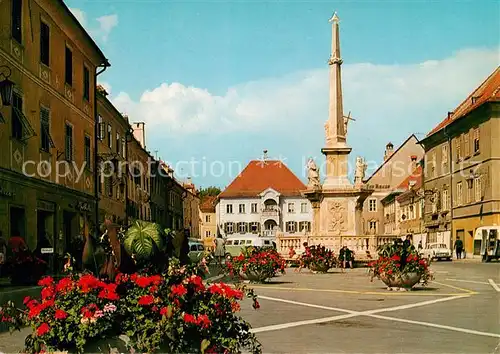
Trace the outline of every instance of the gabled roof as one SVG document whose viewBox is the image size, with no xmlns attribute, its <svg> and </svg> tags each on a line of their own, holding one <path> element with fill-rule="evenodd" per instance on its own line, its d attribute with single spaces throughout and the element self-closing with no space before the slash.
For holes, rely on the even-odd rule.
<svg viewBox="0 0 500 354">
<path fill-rule="evenodd" d="M 488 102 L 500 101 L 500 67 L 497 67 L 489 77 L 465 99 L 449 116 L 442 121 L 432 130 L 427 135 L 427 137 L 432 135 L 458 119 L 465 116 L 472 111 L 484 104 Z"/>
<path fill-rule="evenodd" d="M 397 187 L 397 189 L 406 191 L 410 189 L 410 182 L 413 181 L 415 183 L 412 188 L 416 190 L 422 187 L 422 180 L 423 170 L 421 165 L 418 165 L 416 169 Z"/>
<path fill-rule="evenodd" d="M 285 196 L 301 196 L 300 191 L 307 189 L 304 184 L 285 164 L 278 160 L 265 160 L 267 161 L 252 160 L 245 168 L 219 196 L 219 198 L 236 197 L 257 197 L 263 191 L 269 188 L 272 188 Z"/>
<path fill-rule="evenodd" d="M 411 134 L 384 162 L 371 174 L 369 178 L 363 182 L 368 183 L 372 177 L 374 177 L 386 164 L 390 162 L 393 157 L 396 156 L 399 151 L 413 138 L 418 142 L 418 138 L 413 134 Z"/>
<path fill-rule="evenodd" d="M 204 197 L 203 197 L 199 207 L 202 212 L 211 213 L 215 213 L 215 208 L 217 197 L 215 196 L 206 196 Z"/>
</svg>

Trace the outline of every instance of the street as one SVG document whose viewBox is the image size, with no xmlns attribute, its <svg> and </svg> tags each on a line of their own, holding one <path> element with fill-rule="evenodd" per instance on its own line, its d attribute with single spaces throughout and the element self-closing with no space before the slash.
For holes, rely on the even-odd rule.
<svg viewBox="0 0 500 354">
<path fill-rule="evenodd" d="M 264 353 L 500 353 L 500 327 L 498 315 L 500 311 L 500 293 L 493 287 L 500 282 L 500 267 L 498 263 L 487 264 L 472 262 L 453 261 L 449 262 L 435 262 L 431 265 L 436 278 L 425 288 L 419 287 L 409 292 L 388 291 L 379 280 L 370 281 L 367 268 L 358 268 L 341 273 L 336 270 L 327 274 L 313 274 L 306 270 L 299 274 L 288 268 L 286 275 L 275 278 L 268 284 L 251 284 L 259 298 L 261 309 L 252 310 L 249 300 L 242 304 L 241 315 L 249 321 L 262 344 Z M 28 333 L 26 329 L 11 336 L 7 333 L 0 334 L 0 352 L 18 352 L 23 346 L 24 336 Z"/>
<path fill-rule="evenodd" d="M 271 284 L 253 286 L 260 297 L 261 310 L 256 311 L 247 306 L 243 307 L 242 314 L 252 325 L 266 353 L 495 353 L 500 352 L 500 327 L 498 314 L 500 309 L 500 294 L 489 282 L 490 278 L 497 284 L 500 280 L 500 268 L 499 264 L 463 263 L 455 262 L 434 262 L 432 268 L 435 273 L 435 280 L 426 288 L 419 287 L 412 292 L 392 292 L 385 289 L 382 282 L 376 279 L 371 284 L 366 269 L 360 268 L 343 273 L 312 274 L 308 271 L 298 274 L 289 269 L 286 275 L 275 279 Z"/>
</svg>

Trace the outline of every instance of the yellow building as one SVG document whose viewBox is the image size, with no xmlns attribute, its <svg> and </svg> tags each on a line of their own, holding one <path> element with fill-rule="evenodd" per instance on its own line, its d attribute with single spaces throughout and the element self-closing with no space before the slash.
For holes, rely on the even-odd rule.
<svg viewBox="0 0 500 354">
<path fill-rule="evenodd" d="M 31 249 L 50 248 L 60 255 L 76 244 L 79 236 L 88 231 L 95 212 L 95 188 L 93 176 L 95 123 L 94 114 L 96 70 L 109 65 L 102 52 L 72 14 L 62 0 L 7 0 L 0 2 L 0 21 L 2 27 L 0 41 L 0 82 L 6 76 L 14 83 L 12 99 L 0 108 L 4 123 L 0 125 L 0 232 L 7 238 L 13 235 L 24 237 Z"/>
<path fill-rule="evenodd" d="M 458 237 L 463 241 L 467 256 L 479 254 L 479 244 L 474 245 L 474 232 L 480 226 L 500 225 L 500 76 L 500 70 L 498 66 L 493 73 L 452 112 L 422 140 L 425 151 L 425 170 L 424 185 L 426 197 L 425 210 L 425 225 L 429 233 L 429 242 L 431 242 L 434 234 L 437 242 L 446 242 L 451 248 Z M 445 235 L 443 239 L 439 239 L 440 235 Z"/>
<path fill-rule="evenodd" d="M 207 248 L 213 248 L 213 241 L 217 234 L 216 209 L 217 197 L 213 196 L 205 196 L 201 201 L 199 210 L 200 216 L 200 234 L 202 239 L 204 243 Z"/>
</svg>

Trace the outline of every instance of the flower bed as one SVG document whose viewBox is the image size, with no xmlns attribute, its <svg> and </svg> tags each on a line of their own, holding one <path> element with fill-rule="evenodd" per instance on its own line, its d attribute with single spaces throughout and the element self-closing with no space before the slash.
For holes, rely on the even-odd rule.
<svg viewBox="0 0 500 354">
<path fill-rule="evenodd" d="M 13 254 L 7 261 L 8 274 L 9 274 L 12 285 L 35 285 L 45 273 L 47 268 L 47 263 L 43 260 L 33 254 L 33 252 L 26 250 L 18 250 L 20 251 L 13 252 Z"/>
<path fill-rule="evenodd" d="M 389 244 L 382 247 L 379 251 L 379 257 L 376 261 L 369 263 L 371 280 L 376 277 L 383 281 L 390 289 L 397 288 L 411 289 L 415 285 L 420 282 L 425 286 L 433 277 L 430 271 L 428 261 L 424 258 L 412 247 L 404 250 L 402 246 L 397 244 Z"/>
<path fill-rule="evenodd" d="M 244 249 L 240 255 L 232 258 L 226 264 L 227 269 L 231 275 L 239 275 L 241 278 L 257 282 L 263 282 L 278 275 L 280 273 L 284 274 L 286 262 L 274 248 L 249 247 Z"/>
<path fill-rule="evenodd" d="M 26 352 L 55 351 L 85 352 L 102 339 L 114 339 L 123 334 L 129 338 L 129 346 L 137 351 L 150 353 L 157 351 L 178 353 L 182 352 L 197 353 L 228 353 L 239 352 L 245 348 L 252 353 L 261 353 L 260 345 L 250 330 L 250 325 L 235 314 L 240 308 L 239 303 L 246 295 L 254 300 L 254 308 L 260 307 L 252 290 L 220 283 L 208 285 L 204 283 L 194 267 L 181 267 L 173 263 L 164 274 L 118 274 L 113 282 L 104 282 L 89 274 L 70 275 L 56 282 L 50 277 L 43 278 L 39 283 L 42 287 L 40 299 L 25 298 L 26 310 L 17 310 L 11 302 L 3 307 L 0 318 L 14 329 L 29 324 L 34 331 L 26 338 Z"/>
<path fill-rule="evenodd" d="M 324 246 L 320 245 L 313 245 L 306 248 L 305 252 L 301 256 L 301 262 L 304 267 L 308 267 L 311 271 L 315 272 L 319 272 L 326 273 L 331 268 L 336 266 L 338 261 L 333 251 L 328 249 Z"/>
</svg>

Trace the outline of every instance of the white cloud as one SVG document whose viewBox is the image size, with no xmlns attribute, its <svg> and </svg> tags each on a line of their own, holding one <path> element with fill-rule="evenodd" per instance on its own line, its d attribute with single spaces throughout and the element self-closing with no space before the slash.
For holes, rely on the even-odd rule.
<svg viewBox="0 0 500 354">
<path fill-rule="evenodd" d="M 277 129 L 281 132 L 296 130 L 297 126 L 310 127 L 312 123 L 321 129 L 328 114 L 328 75 L 327 68 L 300 72 L 281 77 L 251 82 L 229 88 L 223 96 L 214 95 L 204 89 L 185 86 L 179 83 L 163 83 L 158 87 L 145 91 L 137 102 L 123 91 L 114 98 L 114 103 L 131 117 L 146 121 L 152 134 L 170 134 L 184 137 L 191 134 L 209 131 L 213 134 L 224 134 L 236 131 L 257 132 Z M 460 51 L 443 60 L 430 60 L 422 63 L 406 65 L 377 65 L 368 63 L 348 64 L 343 65 L 344 108 L 346 113 L 351 110 L 357 121 L 351 124 L 352 134 L 359 137 L 372 135 L 390 128 L 406 128 L 409 134 L 414 129 L 420 129 L 424 133 L 428 131 L 463 99 L 498 65 L 498 50 L 470 49 Z"/>
<path fill-rule="evenodd" d="M 96 24 L 89 24 L 87 20 L 87 15 L 83 10 L 76 8 L 70 8 L 70 10 L 80 23 L 91 35 L 94 39 L 98 39 L 102 41 L 102 42 L 106 42 L 111 32 L 118 24 L 118 15 L 114 14 L 106 15 L 99 17 L 95 19 Z"/>
</svg>

